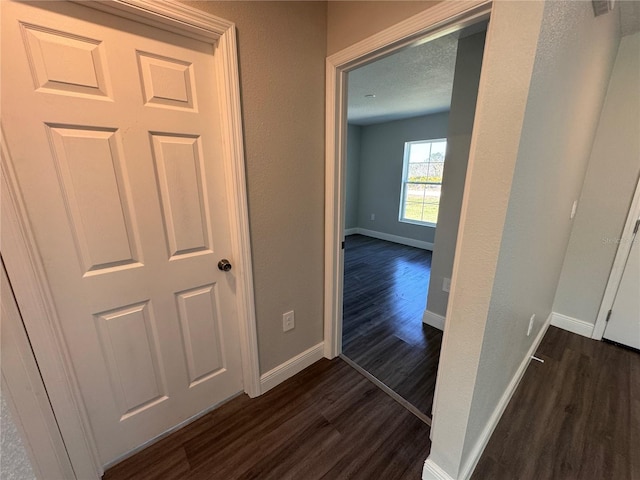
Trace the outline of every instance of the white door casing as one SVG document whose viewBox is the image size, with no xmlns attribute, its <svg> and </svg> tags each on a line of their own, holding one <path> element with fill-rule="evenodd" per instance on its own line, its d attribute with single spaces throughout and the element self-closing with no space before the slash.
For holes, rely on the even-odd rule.
<svg viewBox="0 0 640 480">
<path fill-rule="evenodd" d="M 234 77 L 214 60 L 221 48 L 190 39 L 79 6 L 57 2 L 46 9 L 3 2 L 3 119 L 11 159 L 3 154 L 3 171 L 14 170 L 51 292 L 63 350 L 68 349 L 71 376 L 76 375 L 87 416 L 99 451 L 100 464 L 106 464 L 178 423 L 242 390 L 242 362 L 245 366 L 245 390 L 256 395 L 257 374 L 250 269 L 244 193 L 243 182 L 237 103 L 225 96 Z M 214 267 L 220 257 L 229 256 L 235 267 L 225 275 Z M 235 142 L 223 137 L 224 133 L 235 133 Z M 240 309 L 245 322 L 236 321 Z M 237 118 L 228 118 L 233 106 Z"/>
<path fill-rule="evenodd" d="M 491 8 L 491 0 L 472 0 L 456 2 L 442 2 L 338 52 L 328 57 L 326 63 L 325 215 L 324 290 L 324 356 L 330 359 L 342 354 L 342 321 L 344 253 L 341 246 L 344 239 L 344 224 L 346 187 L 347 79 L 348 72 L 408 46 L 423 43 L 443 36 L 488 18 Z"/>
<path fill-rule="evenodd" d="M 33 357 L 28 338 L 5 271 L 4 265 L 0 264 L 0 297 L 1 307 L 0 320 L 0 348 L 2 372 L 2 397 L 7 403 L 25 448 L 29 453 L 33 474 L 38 478 L 58 478 L 63 479 L 74 478 L 74 472 L 70 461 L 44 386 L 38 367 Z"/>
<path fill-rule="evenodd" d="M 615 297 L 604 333 L 603 338 L 640 350 L 640 243 L 637 232 L 633 236 L 631 247 Z"/>
</svg>

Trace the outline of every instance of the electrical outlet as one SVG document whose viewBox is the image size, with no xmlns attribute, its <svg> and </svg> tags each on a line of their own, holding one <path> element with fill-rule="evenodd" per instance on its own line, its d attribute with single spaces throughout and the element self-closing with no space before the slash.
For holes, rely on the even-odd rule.
<svg viewBox="0 0 640 480">
<path fill-rule="evenodd" d="M 450 292 L 451 284 L 451 279 L 449 278 L 444 278 L 443 281 L 442 290 L 445 292 Z"/>
<path fill-rule="evenodd" d="M 527 332 L 527 336 L 530 336 L 534 323 L 535 318 L 535 314 L 533 314 L 530 319 Z"/>
<path fill-rule="evenodd" d="M 285 332 L 291 330 L 295 327 L 295 321 L 294 312 L 293 310 L 283 314 L 283 332 Z"/>
<path fill-rule="evenodd" d="M 578 202 L 576 199 L 573 203 L 570 216 L 570 219 L 573 219 L 575 216 L 577 210 L 577 206 Z"/>
<path fill-rule="evenodd" d="M 375 213 L 371 213 L 370 215 L 370 219 L 371 221 L 375 221 Z"/>
</svg>

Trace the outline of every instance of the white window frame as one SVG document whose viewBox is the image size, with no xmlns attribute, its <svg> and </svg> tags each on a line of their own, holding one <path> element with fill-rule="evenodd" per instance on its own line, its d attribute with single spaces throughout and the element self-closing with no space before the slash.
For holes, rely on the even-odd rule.
<svg viewBox="0 0 640 480">
<path fill-rule="evenodd" d="M 437 222 L 430 222 L 404 218 L 405 208 L 405 190 L 407 183 L 412 183 L 428 185 L 442 185 L 442 182 L 407 182 L 410 146 L 417 144 L 434 143 L 443 142 L 447 143 L 447 138 L 437 138 L 435 139 L 431 139 L 411 141 L 407 141 L 404 146 L 403 163 L 401 186 L 399 205 L 399 214 L 398 218 L 399 222 L 412 224 L 422 226 L 437 227 Z"/>
</svg>

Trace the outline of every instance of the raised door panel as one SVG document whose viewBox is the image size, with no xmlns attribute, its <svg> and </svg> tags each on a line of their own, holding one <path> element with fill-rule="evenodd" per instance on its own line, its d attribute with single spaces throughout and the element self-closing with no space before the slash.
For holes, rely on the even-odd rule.
<svg viewBox="0 0 640 480">
<path fill-rule="evenodd" d="M 77 96 L 87 96 L 98 98 L 108 99 L 110 92 L 104 57 L 104 47 L 101 41 L 35 25 L 22 23 L 22 32 L 35 87 L 39 91 Z"/>
<path fill-rule="evenodd" d="M 188 136 L 151 133 L 157 181 L 160 194 L 169 254 L 172 259 L 185 254 L 211 253 L 211 229 L 208 212 L 208 207 L 205 201 L 207 197 L 203 174 L 204 169 L 201 143 L 199 136 Z"/>
<path fill-rule="evenodd" d="M 101 348 L 107 368 L 113 395 L 121 415 L 121 421 L 167 399 L 162 363 L 159 356 L 156 330 L 149 303 L 145 302 L 139 304 L 109 311 L 94 316 Z"/>
<path fill-rule="evenodd" d="M 79 258 L 85 275 L 124 266 L 140 266 L 136 237 L 134 218 L 129 204 L 126 172 L 116 135 L 117 129 L 81 128 L 50 124 L 47 128 L 68 218 L 74 237 Z"/>
<path fill-rule="evenodd" d="M 224 357 L 222 349 L 221 336 L 219 302 L 216 283 L 178 293 L 176 297 L 182 333 L 183 344 L 188 368 L 190 387 L 194 386 L 212 377 L 224 369 Z"/>
<path fill-rule="evenodd" d="M 195 99 L 196 95 L 193 71 L 193 66 L 190 62 L 173 59 L 146 52 L 137 52 L 139 66 L 145 103 L 147 106 L 193 110 L 197 110 Z"/>
</svg>

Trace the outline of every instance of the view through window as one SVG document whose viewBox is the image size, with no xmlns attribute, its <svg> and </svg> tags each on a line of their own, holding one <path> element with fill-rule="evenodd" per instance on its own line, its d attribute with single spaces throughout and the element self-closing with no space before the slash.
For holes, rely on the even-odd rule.
<svg viewBox="0 0 640 480">
<path fill-rule="evenodd" d="M 403 222 L 435 226 L 437 221 L 446 148 L 446 139 L 405 142 L 402 194 L 400 205 L 399 220 Z"/>
</svg>

